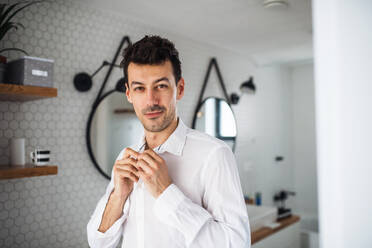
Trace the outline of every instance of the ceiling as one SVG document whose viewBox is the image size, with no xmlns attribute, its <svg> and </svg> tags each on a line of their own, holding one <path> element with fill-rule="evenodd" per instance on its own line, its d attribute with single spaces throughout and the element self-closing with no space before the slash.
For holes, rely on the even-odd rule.
<svg viewBox="0 0 372 248">
<path fill-rule="evenodd" d="M 277 63 L 292 63 L 312 59 L 312 33 L 311 0 L 288 0 L 289 4 L 288 8 L 269 9 L 262 7 L 263 0 L 188 0 L 184 1 L 174 0 L 158 0 L 154 1 L 142 0 L 112 0 L 108 1 L 96 0 L 83 0 L 101 9 L 119 12 L 142 22 L 150 24 L 163 30 L 189 37 L 194 40 L 211 44 L 234 51 L 250 58 L 258 65 L 263 65 Z"/>
</svg>

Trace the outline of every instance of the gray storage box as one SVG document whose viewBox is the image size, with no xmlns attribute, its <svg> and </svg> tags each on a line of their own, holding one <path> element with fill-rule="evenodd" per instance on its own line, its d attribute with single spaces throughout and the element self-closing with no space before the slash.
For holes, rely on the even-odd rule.
<svg viewBox="0 0 372 248">
<path fill-rule="evenodd" d="M 54 60 L 34 57 L 24 56 L 22 58 L 8 62 L 6 70 L 6 83 L 11 84 L 28 85 L 46 87 L 53 87 L 53 72 Z"/>
</svg>

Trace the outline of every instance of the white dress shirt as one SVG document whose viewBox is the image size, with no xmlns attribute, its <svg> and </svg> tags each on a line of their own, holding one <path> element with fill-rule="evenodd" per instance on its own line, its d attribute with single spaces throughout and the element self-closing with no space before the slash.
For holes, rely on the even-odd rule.
<svg viewBox="0 0 372 248">
<path fill-rule="evenodd" d="M 117 247 L 122 235 L 123 241 L 121 247 L 132 248 L 143 248 L 152 247 L 156 248 L 197 247 L 219 247 L 250 248 L 250 230 L 247 211 L 242 191 L 235 158 L 230 148 L 225 142 L 201 132 L 187 127 L 180 118 L 176 129 L 163 144 L 153 150 L 165 160 L 172 183 L 158 198 L 154 198 L 146 189 L 141 179 L 136 183 L 123 208 L 123 215 L 104 233 L 98 231 L 107 202 L 114 187 L 113 172 L 105 193 L 98 203 L 88 223 L 87 228 L 88 244 L 93 248 L 106 248 Z M 144 134 L 139 143 L 130 147 L 140 152 L 144 150 L 145 140 Z M 124 148 L 116 158 L 121 160 Z"/>
</svg>

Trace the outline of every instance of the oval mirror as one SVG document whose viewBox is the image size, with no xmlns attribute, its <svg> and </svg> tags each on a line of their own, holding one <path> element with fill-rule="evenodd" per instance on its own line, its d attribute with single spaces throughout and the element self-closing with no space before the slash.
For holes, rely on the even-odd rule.
<svg viewBox="0 0 372 248">
<path fill-rule="evenodd" d="M 233 151 L 235 150 L 236 136 L 237 135 L 236 122 L 233 112 L 230 106 L 224 99 L 213 97 L 208 97 L 200 103 L 194 116 L 192 128 L 206 133 L 210 135 L 220 139 L 226 142 L 230 146 Z"/>
<path fill-rule="evenodd" d="M 103 95 L 100 100 L 92 111 L 88 121 L 87 136 L 87 141 L 89 153 L 96 167 L 106 178 L 110 179 L 113 166 L 118 155 L 123 148 L 138 142 L 138 133 L 142 133 L 142 125 L 138 119 L 131 104 L 127 100 L 125 93 L 112 90 Z"/>
</svg>

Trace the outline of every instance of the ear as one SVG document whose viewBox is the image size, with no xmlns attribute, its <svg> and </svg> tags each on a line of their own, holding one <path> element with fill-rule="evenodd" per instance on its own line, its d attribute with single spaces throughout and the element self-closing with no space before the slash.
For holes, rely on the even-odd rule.
<svg viewBox="0 0 372 248">
<path fill-rule="evenodd" d="M 126 84 L 126 92 L 125 92 L 128 102 L 130 102 L 132 105 L 132 102 L 130 94 L 129 84 L 127 82 Z"/>
<path fill-rule="evenodd" d="M 181 77 L 177 84 L 177 92 L 176 99 L 179 100 L 183 97 L 184 93 L 184 87 L 185 83 L 183 78 Z"/>
</svg>

